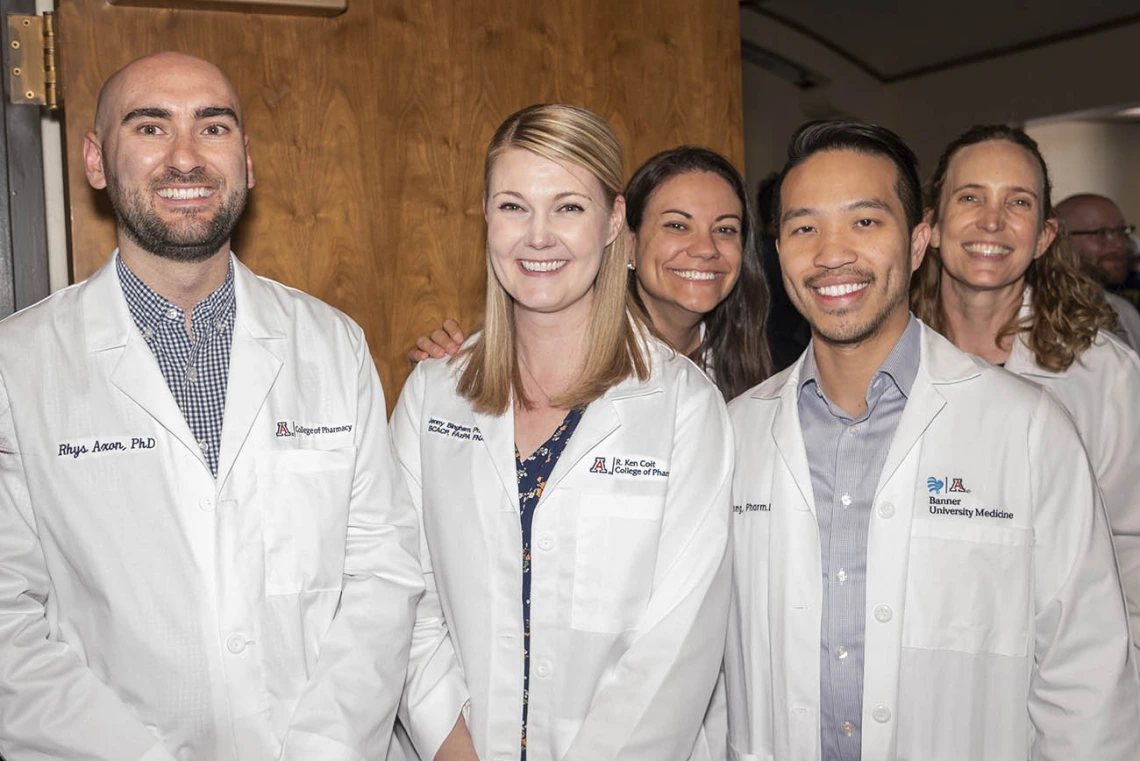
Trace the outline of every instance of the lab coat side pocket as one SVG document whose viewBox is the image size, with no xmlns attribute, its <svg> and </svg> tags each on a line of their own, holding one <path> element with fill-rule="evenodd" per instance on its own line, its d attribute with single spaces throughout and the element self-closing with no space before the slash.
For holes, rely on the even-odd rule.
<svg viewBox="0 0 1140 761">
<path fill-rule="evenodd" d="M 579 505 L 571 619 L 571 628 L 580 631 L 610 634 L 618 634 L 635 628 L 647 605 L 652 589 L 664 504 L 664 496 L 655 496 L 588 492 L 581 495 Z"/>
<path fill-rule="evenodd" d="M 265 452 L 258 457 L 256 465 L 258 483 L 256 500 L 260 506 L 265 552 L 266 594 L 271 595 L 296 594 L 301 592 L 338 590 L 342 585 L 348 514 L 356 451 L 355 446 L 332 450 L 304 449 Z"/>
<path fill-rule="evenodd" d="M 915 520 L 912 531 L 903 634 L 903 647 L 1022 657 L 1028 652 L 1031 588 L 1032 529 L 1023 527 L 967 524 L 956 521 Z"/>
</svg>

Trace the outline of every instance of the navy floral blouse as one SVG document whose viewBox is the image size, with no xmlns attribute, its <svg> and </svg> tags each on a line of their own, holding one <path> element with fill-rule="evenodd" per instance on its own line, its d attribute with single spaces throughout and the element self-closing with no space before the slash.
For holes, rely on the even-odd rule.
<svg viewBox="0 0 1140 761">
<path fill-rule="evenodd" d="M 562 422 L 546 442 L 533 452 L 525 461 L 521 459 L 516 446 L 516 460 L 522 531 L 522 594 L 524 629 L 524 671 L 521 746 L 520 761 L 526 761 L 528 700 L 530 660 L 530 601 L 531 581 L 530 567 L 531 553 L 531 536 L 534 512 L 554 467 L 582 417 L 584 408 L 577 408 L 569 411 Z"/>
</svg>

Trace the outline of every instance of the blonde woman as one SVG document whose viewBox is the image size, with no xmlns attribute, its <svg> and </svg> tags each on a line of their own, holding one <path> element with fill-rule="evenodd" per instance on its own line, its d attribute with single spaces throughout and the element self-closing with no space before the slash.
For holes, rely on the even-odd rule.
<svg viewBox="0 0 1140 761">
<path fill-rule="evenodd" d="M 708 757 L 700 726 L 721 663 L 728 610 L 731 433 L 718 389 L 694 364 L 654 337 L 628 299 L 625 278 L 630 255 L 621 188 L 621 150 L 609 125 L 588 111 L 561 104 L 525 108 L 507 119 L 490 142 L 485 165 L 487 299 L 483 330 L 452 360 L 430 360 L 417 366 L 404 389 L 392 419 L 396 450 L 421 516 L 427 593 L 420 607 L 402 721 L 421 759 L 629 760 L 662 761 Z"/>
<path fill-rule="evenodd" d="M 965 350 L 1049 389 L 1067 409 L 1076 424 L 1101 486 L 1116 547 L 1134 640 L 1140 635 L 1140 462 L 1135 442 L 1140 426 L 1140 357 L 1110 334 L 1116 319 L 1099 286 L 1081 273 L 1079 260 L 1066 237 L 1060 234 L 1051 202 L 1047 166 L 1034 141 L 1021 130 L 1002 125 L 983 125 L 972 128 L 947 146 L 938 164 L 928 192 L 927 213 L 932 226 L 931 247 L 912 285 L 912 309 L 921 319 Z"/>
</svg>

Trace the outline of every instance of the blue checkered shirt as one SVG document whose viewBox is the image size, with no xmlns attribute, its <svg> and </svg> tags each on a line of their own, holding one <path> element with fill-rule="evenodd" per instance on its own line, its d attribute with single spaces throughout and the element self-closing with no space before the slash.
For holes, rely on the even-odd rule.
<svg viewBox="0 0 1140 761">
<path fill-rule="evenodd" d="M 160 296 L 133 274 L 116 253 L 117 273 L 131 317 L 157 360 L 168 387 L 174 398 L 215 477 L 217 473 L 236 303 L 232 260 L 224 284 L 195 306 L 191 318 L 193 338 L 187 334 L 183 310 Z"/>
<path fill-rule="evenodd" d="M 801 373 L 798 408 L 810 469 L 821 547 L 822 589 L 820 660 L 820 712 L 822 761 L 859 761 L 861 757 L 861 730 L 863 703 L 867 544 L 872 506 L 881 473 L 919 367 L 921 336 L 918 322 L 912 315 L 907 328 L 873 377 L 866 395 L 867 409 L 855 419 L 829 401 L 820 386 L 813 345 L 807 352 Z"/>
</svg>

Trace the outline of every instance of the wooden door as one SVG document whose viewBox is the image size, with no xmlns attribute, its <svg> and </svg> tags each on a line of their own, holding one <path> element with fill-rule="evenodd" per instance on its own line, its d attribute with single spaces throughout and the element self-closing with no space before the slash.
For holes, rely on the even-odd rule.
<svg viewBox="0 0 1140 761">
<path fill-rule="evenodd" d="M 86 185 L 81 158 L 82 137 L 92 124 L 97 94 L 103 80 L 131 59 L 160 50 L 181 50 L 213 61 L 230 75 L 243 102 L 257 180 L 233 249 L 254 271 L 307 291 L 348 313 L 364 327 L 391 406 L 410 368 L 406 355 L 414 338 L 453 315 L 472 327 L 481 314 L 483 282 L 482 155 L 495 127 L 512 111 L 535 102 L 570 102 L 595 111 L 610 121 L 626 149 L 627 172 L 657 151 L 686 142 L 708 146 L 743 164 L 738 12 L 735 0 L 352 0 L 346 13 L 332 18 L 110 6 L 106 0 L 59 0 L 58 25 L 64 105 L 67 184 L 73 278 L 83 279 L 104 263 L 115 245 L 114 225 L 105 196 Z"/>
</svg>

